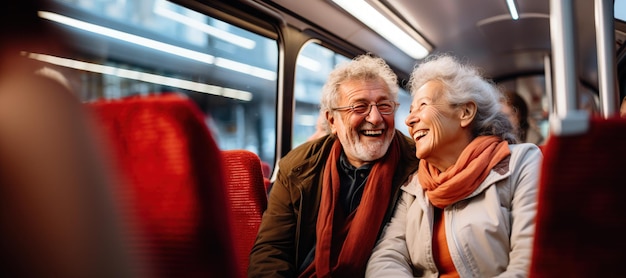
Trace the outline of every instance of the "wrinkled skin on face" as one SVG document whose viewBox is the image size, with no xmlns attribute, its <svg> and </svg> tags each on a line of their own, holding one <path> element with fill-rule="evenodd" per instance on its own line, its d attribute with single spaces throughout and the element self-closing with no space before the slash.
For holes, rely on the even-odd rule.
<svg viewBox="0 0 626 278">
<path fill-rule="evenodd" d="M 383 157 L 386 153 L 395 133 L 394 116 L 395 112 L 388 115 L 380 114 L 376 106 L 372 106 L 369 115 L 360 115 L 349 110 L 340 110 L 331 111 L 327 116 L 331 131 L 340 140 L 344 151 L 349 161 L 353 166 L 358 167 L 372 162 Z M 386 100 L 393 100 L 386 83 L 381 79 L 376 79 L 372 80 L 350 80 L 341 84 L 338 89 L 341 96 L 339 102 L 336 107 L 348 106 L 359 101 L 364 101 L 368 103 L 373 104 Z"/>
<path fill-rule="evenodd" d="M 409 129 L 409 133 L 416 144 L 416 157 L 427 161 L 439 169 L 440 171 L 444 171 L 455 163 L 463 150 L 471 142 L 471 135 L 469 127 L 475 113 L 475 105 L 471 103 L 465 105 L 455 106 L 449 104 L 442 95 L 441 91 L 444 87 L 437 81 L 429 81 L 419 88 L 414 94 L 412 103 L 410 109 L 410 113 L 407 117 L 405 122 Z"/>
</svg>

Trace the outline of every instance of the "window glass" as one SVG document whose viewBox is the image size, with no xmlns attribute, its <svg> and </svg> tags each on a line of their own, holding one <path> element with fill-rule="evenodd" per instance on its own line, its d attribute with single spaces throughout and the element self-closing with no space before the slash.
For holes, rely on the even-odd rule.
<svg viewBox="0 0 626 278">
<path fill-rule="evenodd" d="M 225 22 L 164 0 L 125 1 L 121 0 L 55 0 L 58 5 L 40 15 L 63 30 L 70 37 L 71 57 L 60 57 L 47 53 L 35 53 L 30 56 L 56 65 L 67 77 L 82 100 L 111 99 L 134 95 L 159 94 L 169 92 L 184 94 L 194 101 L 206 115 L 206 120 L 221 149 L 245 149 L 255 152 L 271 166 L 275 161 L 278 45 L 276 41 L 259 35 Z"/>
<path fill-rule="evenodd" d="M 292 146 L 297 146 L 308 140 L 316 131 L 316 126 L 320 113 L 319 113 L 321 93 L 322 88 L 327 79 L 328 75 L 337 64 L 350 59 L 334 52 L 316 43 L 308 43 L 301 51 L 297 61 L 295 96 L 296 104 L 294 116 L 294 122 Z M 410 95 L 404 90 L 400 88 L 399 97 L 399 101 L 400 105 L 395 115 L 396 124 L 396 128 L 408 135 L 408 130 L 403 122 L 408 115 L 411 99 Z"/>
<path fill-rule="evenodd" d="M 398 101 L 400 104 L 396 111 L 395 116 L 395 127 L 409 137 L 408 129 L 407 124 L 406 126 L 405 121 L 409 114 L 410 107 L 412 100 L 410 93 L 402 88 L 400 88 L 398 95 Z"/>
<path fill-rule="evenodd" d="M 623 21 L 626 21 L 626 0 L 615 0 L 614 3 L 614 17 Z"/>
<path fill-rule="evenodd" d="M 346 57 L 315 43 L 308 43 L 302 49 L 297 59 L 295 92 L 295 109 L 293 123 L 293 128 L 292 147 L 300 145 L 315 133 L 316 125 L 319 115 L 321 91 L 330 71 L 338 64 L 350 59 Z"/>
</svg>

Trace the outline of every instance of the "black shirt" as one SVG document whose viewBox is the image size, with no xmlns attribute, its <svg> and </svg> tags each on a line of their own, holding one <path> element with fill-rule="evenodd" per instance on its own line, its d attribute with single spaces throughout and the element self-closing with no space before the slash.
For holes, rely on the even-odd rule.
<svg viewBox="0 0 626 278">
<path fill-rule="evenodd" d="M 358 168 L 355 167 L 348 162 L 346 155 L 342 151 L 338 164 L 340 180 L 340 199 L 341 205 L 346 213 L 347 216 L 356 209 L 360 203 L 362 196 L 365 184 L 370 173 L 371 172 L 372 164 L 366 164 Z"/>
</svg>

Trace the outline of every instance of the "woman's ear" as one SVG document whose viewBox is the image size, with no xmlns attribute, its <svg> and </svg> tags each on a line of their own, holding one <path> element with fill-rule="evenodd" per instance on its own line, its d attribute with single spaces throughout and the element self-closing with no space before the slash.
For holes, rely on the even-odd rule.
<svg viewBox="0 0 626 278">
<path fill-rule="evenodd" d="M 476 115 L 477 107 L 475 103 L 473 102 L 469 102 L 460 106 L 460 113 L 461 125 L 462 127 L 466 127 L 470 125 Z"/>
</svg>

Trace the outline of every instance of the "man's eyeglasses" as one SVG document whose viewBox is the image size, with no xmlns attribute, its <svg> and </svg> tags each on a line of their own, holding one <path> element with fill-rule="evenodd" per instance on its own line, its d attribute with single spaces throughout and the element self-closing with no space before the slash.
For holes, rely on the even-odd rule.
<svg viewBox="0 0 626 278">
<path fill-rule="evenodd" d="M 348 110 L 352 111 L 354 113 L 365 116 L 370 114 L 372 106 L 376 106 L 380 114 L 384 115 L 388 115 L 394 113 L 398 103 L 391 101 L 382 101 L 377 103 L 372 104 L 365 102 L 357 102 L 350 105 L 341 107 L 331 108 L 333 110 L 343 111 Z"/>
</svg>

